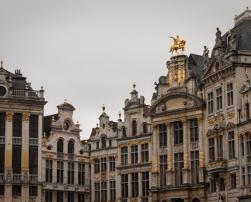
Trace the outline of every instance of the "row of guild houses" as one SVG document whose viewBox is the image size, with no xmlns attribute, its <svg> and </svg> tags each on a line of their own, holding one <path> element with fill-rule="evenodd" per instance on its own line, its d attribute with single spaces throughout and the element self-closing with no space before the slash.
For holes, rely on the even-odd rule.
<svg viewBox="0 0 251 202">
<path fill-rule="evenodd" d="M 167 74 L 159 77 L 155 85 L 155 89 L 150 104 L 146 104 L 144 96 L 140 96 L 134 83 L 130 96 L 124 103 L 123 114 L 120 113 L 118 121 L 111 121 L 104 106 L 97 125 L 92 131 L 88 140 L 80 140 L 80 123 L 73 121 L 74 107 L 66 101 L 57 107 L 59 112 L 48 116 L 44 116 L 44 107 L 46 103 L 43 88 L 39 90 L 34 90 L 19 69 L 12 73 L 6 70 L 1 61 L 0 70 L 0 202 L 186 202 L 246 202 L 251 201 L 251 118 L 250 114 L 251 92 L 251 11 L 247 9 L 235 18 L 235 26 L 223 35 L 218 27 L 216 31 L 215 44 L 209 57 L 208 47 L 204 47 L 203 55 L 190 54 L 189 56 L 180 53 L 173 55 L 167 63 Z M 184 41 L 177 36 L 171 50 L 184 49 Z"/>
</svg>

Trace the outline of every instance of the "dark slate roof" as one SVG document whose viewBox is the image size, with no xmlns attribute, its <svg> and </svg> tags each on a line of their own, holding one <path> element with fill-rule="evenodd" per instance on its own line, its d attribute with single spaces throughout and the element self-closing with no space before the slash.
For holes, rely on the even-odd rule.
<svg viewBox="0 0 251 202">
<path fill-rule="evenodd" d="M 204 61 L 203 56 L 198 55 L 194 54 L 190 54 L 189 58 L 188 59 L 188 64 L 189 76 L 192 77 L 199 77 L 197 78 L 201 77 L 204 64 Z"/>
<path fill-rule="evenodd" d="M 43 119 L 43 133 L 45 133 L 45 135 L 49 136 L 50 134 L 51 128 L 51 124 L 52 118 L 53 116 L 55 120 L 58 120 L 59 118 L 58 114 L 54 114 L 52 115 L 44 116 Z"/>
<path fill-rule="evenodd" d="M 240 23 L 233 29 L 236 35 L 237 43 L 237 50 L 247 50 L 251 51 L 251 20 L 249 19 L 247 19 Z"/>
</svg>

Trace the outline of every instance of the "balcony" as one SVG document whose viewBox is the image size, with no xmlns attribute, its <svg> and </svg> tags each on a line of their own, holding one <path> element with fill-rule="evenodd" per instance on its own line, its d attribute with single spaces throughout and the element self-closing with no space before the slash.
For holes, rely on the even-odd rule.
<svg viewBox="0 0 251 202">
<path fill-rule="evenodd" d="M 57 153 L 57 158 L 60 159 L 64 159 L 64 153 L 60 152 Z"/>
<path fill-rule="evenodd" d="M 22 137 L 13 137 L 13 139 L 12 140 L 14 145 L 22 145 Z"/>
<path fill-rule="evenodd" d="M 68 160 L 74 160 L 75 158 L 75 154 L 71 153 L 68 153 Z"/>
<path fill-rule="evenodd" d="M 29 182 L 33 184 L 36 184 L 38 181 L 38 176 L 33 174 L 30 174 L 29 177 Z"/>
<path fill-rule="evenodd" d="M 32 146 L 38 146 L 38 138 L 29 138 L 29 144 Z"/>
<path fill-rule="evenodd" d="M 211 162 L 209 162 L 207 166 L 208 172 L 209 173 L 214 173 L 225 172 L 227 169 L 227 161 L 222 159 L 218 159 L 218 160 Z"/>
<path fill-rule="evenodd" d="M 9 95 L 10 97 L 21 98 L 36 99 L 40 99 L 44 100 L 44 90 L 42 89 L 38 91 L 28 89 L 22 90 L 18 89 L 14 89 L 9 91 Z"/>
<path fill-rule="evenodd" d="M 5 137 L 1 136 L 0 139 L 0 144 L 5 144 Z"/>
<path fill-rule="evenodd" d="M 21 183 L 22 178 L 22 174 L 13 174 L 13 183 Z"/>
<path fill-rule="evenodd" d="M 0 173 L 0 183 L 4 183 L 4 173 Z"/>
</svg>

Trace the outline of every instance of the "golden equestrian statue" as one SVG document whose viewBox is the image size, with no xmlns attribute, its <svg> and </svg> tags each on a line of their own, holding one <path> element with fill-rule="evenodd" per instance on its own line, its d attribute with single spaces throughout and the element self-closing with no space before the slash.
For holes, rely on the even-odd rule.
<svg viewBox="0 0 251 202">
<path fill-rule="evenodd" d="M 179 35 L 177 35 L 176 38 L 171 36 L 168 36 L 173 39 L 173 45 L 171 47 L 169 53 L 170 51 L 173 55 L 174 52 L 178 53 L 178 49 L 179 51 L 181 48 L 182 52 L 185 50 L 185 46 L 186 42 L 185 40 L 181 40 L 179 37 Z"/>
</svg>

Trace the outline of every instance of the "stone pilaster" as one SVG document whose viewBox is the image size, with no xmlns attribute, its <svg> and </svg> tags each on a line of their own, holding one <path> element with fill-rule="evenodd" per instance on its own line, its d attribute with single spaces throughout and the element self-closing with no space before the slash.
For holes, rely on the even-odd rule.
<svg viewBox="0 0 251 202">
<path fill-rule="evenodd" d="M 4 200 L 5 202 L 10 201 L 12 201 L 12 131 L 13 117 L 14 113 L 12 112 L 6 112 L 6 116 L 5 139 L 5 187 Z"/>
<path fill-rule="evenodd" d="M 187 121 L 185 118 L 183 121 L 182 119 L 183 129 L 183 158 L 184 163 L 183 172 L 183 183 L 185 184 L 189 183 L 189 155 L 188 146 L 189 142 L 188 137 L 188 126 Z"/>
<path fill-rule="evenodd" d="M 169 123 L 171 122 L 167 122 L 166 124 L 167 130 L 167 134 L 169 139 L 168 140 L 167 150 L 168 156 L 167 158 L 168 162 L 167 179 L 167 185 L 170 186 L 174 183 L 172 183 L 173 181 L 173 129 L 172 124 Z"/>
<path fill-rule="evenodd" d="M 139 196 L 141 199 L 142 195 L 142 173 L 137 174 L 139 175 L 139 180 L 138 178 L 139 186 Z M 149 179 L 151 179 L 150 177 Z"/>
<path fill-rule="evenodd" d="M 199 142 L 199 182 L 202 183 L 203 183 L 205 179 L 204 178 L 205 162 L 205 150 L 206 146 L 204 145 L 207 145 L 206 140 L 205 138 L 204 140 L 203 130 L 204 132 L 203 127 L 203 119 L 201 116 L 197 118 L 198 120 L 198 126 Z"/>
<path fill-rule="evenodd" d="M 152 144 L 153 145 L 151 159 L 152 157 L 152 175 L 151 179 L 152 183 L 152 187 L 156 188 L 157 186 L 158 188 L 158 180 L 159 182 L 158 177 L 159 179 L 158 170 L 158 151 L 157 149 L 159 144 L 158 143 L 158 126 L 159 125 L 155 124 L 153 126 Z"/>
</svg>

